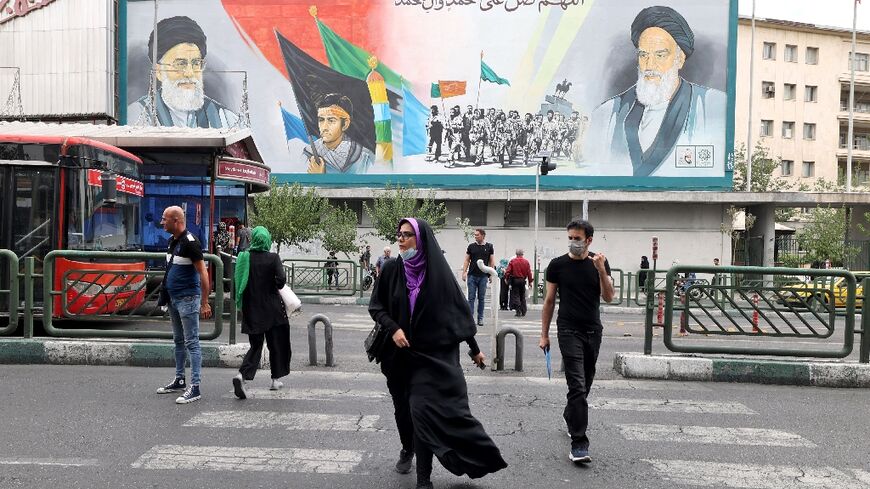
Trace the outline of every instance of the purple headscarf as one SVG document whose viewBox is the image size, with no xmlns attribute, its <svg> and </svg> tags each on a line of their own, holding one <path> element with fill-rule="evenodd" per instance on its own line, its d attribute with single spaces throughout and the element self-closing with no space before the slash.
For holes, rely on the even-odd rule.
<svg viewBox="0 0 870 489">
<path fill-rule="evenodd" d="M 405 218 L 400 221 L 398 229 L 401 229 L 401 225 L 406 222 L 412 226 L 415 234 L 417 247 L 417 252 L 411 259 L 403 261 L 410 304 L 410 313 L 413 314 L 415 304 L 426 273 L 427 260 L 418 224 L 415 218 Z"/>
</svg>

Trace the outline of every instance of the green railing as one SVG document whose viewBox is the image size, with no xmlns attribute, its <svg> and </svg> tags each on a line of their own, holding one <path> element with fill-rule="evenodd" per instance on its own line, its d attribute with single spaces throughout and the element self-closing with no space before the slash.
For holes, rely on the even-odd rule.
<svg viewBox="0 0 870 489">
<path fill-rule="evenodd" d="M 6 305 L 8 309 L 8 324 L 4 327 L 0 329 L 0 337 L 14 333 L 18 326 L 19 292 L 19 259 L 12 250 L 2 249 L 0 252 L 0 266 L 5 265 L 5 273 L 0 271 L 0 276 L 7 277 L 8 289 L 0 289 L 0 305 Z M 4 285 L 0 283 L 0 288 Z"/>
<path fill-rule="evenodd" d="M 359 264 L 350 260 L 334 260 L 335 267 L 327 267 L 328 260 L 314 259 L 285 259 L 283 261 L 289 285 L 298 296 L 353 296 L 361 289 L 360 284 L 361 273 Z"/>
<path fill-rule="evenodd" d="M 853 352 L 855 333 L 862 334 L 860 357 L 865 362 L 870 346 L 866 328 L 855 329 L 856 306 L 863 303 L 864 288 L 858 298 L 855 274 L 845 270 L 744 267 L 720 267 L 679 265 L 668 270 L 663 282 L 650 278 L 656 285 L 654 293 L 647 295 L 644 352 L 651 355 L 654 326 L 663 327 L 663 343 L 670 351 L 684 353 L 756 355 L 831 358 L 845 358 Z M 843 316 L 842 343 L 836 343 L 837 349 L 831 349 L 832 342 L 820 343 L 819 348 L 772 347 L 770 338 L 782 339 L 825 340 L 834 336 L 838 319 Z M 683 274 L 689 272 L 735 278 L 714 283 L 698 280 L 681 293 L 677 285 Z M 755 345 L 746 347 L 714 341 L 716 337 L 751 337 L 756 340 Z M 658 306 L 653 296 L 662 292 L 665 298 L 662 319 L 658 320 Z M 674 341 L 675 320 L 687 340 Z M 832 284 L 838 278 L 843 279 L 835 291 Z M 796 277 L 808 277 L 806 281 L 795 282 Z M 736 277 L 762 277 L 755 279 L 740 279 Z M 862 313 L 862 324 L 867 320 Z"/>
</svg>

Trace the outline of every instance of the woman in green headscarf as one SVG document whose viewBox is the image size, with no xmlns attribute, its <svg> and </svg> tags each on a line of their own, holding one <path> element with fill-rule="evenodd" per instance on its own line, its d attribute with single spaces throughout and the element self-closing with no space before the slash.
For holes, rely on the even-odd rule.
<svg viewBox="0 0 870 489">
<path fill-rule="evenodd" d="M 249 336 L 250 347 L 244 358 L 238 374 L 233 379 L 234 392 L 239 399 L 247 398 L 244 387 L 244 382 L 253 380 L 260 363 L 264 340 L 269 350 L 272 382 L 269 388 L 273 390 L 280 389 L 283 385 L 278 379 L 288 374 L 291 356 L 291 349 L 289 333 L 289 324 L 284 304 L 278 292 L 286 283 L 284 268 L 278 255 L 270 252 L 272 244 L 271 235 L 265 227 L 257 226 L 252 231 L 251 248 L 238 254 L 235 271 L 236 299 L 237 306 L 242 310 L 242 332 Z"/>
</svg>

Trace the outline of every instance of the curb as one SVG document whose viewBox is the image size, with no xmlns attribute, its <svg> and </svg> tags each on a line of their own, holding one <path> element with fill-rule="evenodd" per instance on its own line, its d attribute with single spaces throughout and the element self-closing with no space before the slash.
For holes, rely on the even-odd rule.
<svg viewBox="0 0 870 489">
<path fill-rule="evenodd" d="M 711 358 L 683 355 L 645 355 L 638 353 L 617 353 L 614 358 L 614 371 L 627 378 L 664 380 L 730 382 L 848 388 L 870 388 L 870 364 L 862 364 L 839 362 L 822 362 L 787 360 L 753 359 L 716 357 Z"/>
<path fill-rule="evenodd" d="M 175 367 L 174 342 L 127 342 L 21 339 L 0 340 L 0 364 L 39 364 L 72 365 L 133 366 L 152 367 Z M 202 367 L 240 368 L 243 358 L 249 347 L 248 343 L 231 345 L 202 343 Z M 268 366 L 268 350 L 265 350 L 262 368 Z"/>
</svg>

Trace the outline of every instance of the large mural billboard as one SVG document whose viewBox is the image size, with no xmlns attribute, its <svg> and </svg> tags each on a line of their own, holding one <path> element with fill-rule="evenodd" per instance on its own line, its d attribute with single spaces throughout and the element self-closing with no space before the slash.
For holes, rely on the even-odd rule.
<svg viewBox="0 0 870 489">
<path fill-rule="evenodd" d="M 275 174 L 297 181 L 356 184 L 406 180 L 448 186 L 528 186 L 543 155 L 558 165 L 546 183 L 572 188 L 725 188 L 731 185 L 734 55 L 731 41 L 737 33 L 734 0 L 314 0 L 159 0 L 128 1 L 127 12 L 127 124 L 223 128 L 250 126 L 261 153 Z"/>
</svg>

